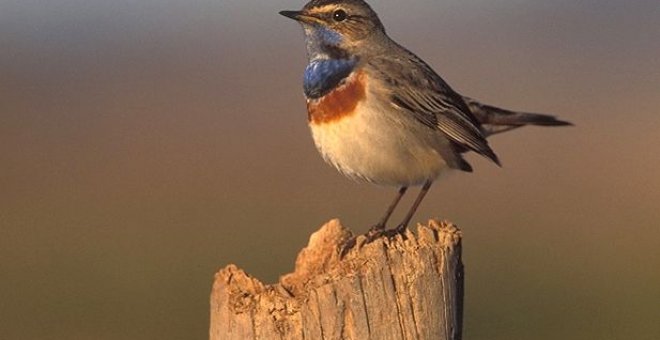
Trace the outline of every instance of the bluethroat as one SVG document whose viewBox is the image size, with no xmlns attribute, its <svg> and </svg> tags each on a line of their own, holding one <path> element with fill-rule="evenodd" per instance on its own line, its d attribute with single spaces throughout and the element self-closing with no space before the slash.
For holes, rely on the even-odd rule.
<svg viewBox="0 0 660 340">
<path fill-rule="evenodd" d="M 399 232 L 405 230 L 417 208 L 435 179 L 445 170 L 452 169 L 471 172 L 473 167 L 462 157 L 465 152 L 473 151 L 500 165 L 498 158 L 485 139 L 489 136 L 527 125 L 562 126 L 571 124 L 549 115 L 511 111 L 484 104 L 455 92 L 433 69 L 417 56 L 391 39 L 377 15 L 364 0 L 312 0 L 299 11 L 283 11 L 279 13 L 299 22 L 304 31 L 308 62 L 303 79 L 303 88 L 306 99 L 309 125 L 315 144 L 325 161 L 350 178 L 379 184 L 399 187 L 398 193 L 378 223 L 367 234 L 372 236 L 383 233 L 389 218 L 409 186 L 422 185 L 420 193 L 400 224 L 392 231 Z"/>
</svg>

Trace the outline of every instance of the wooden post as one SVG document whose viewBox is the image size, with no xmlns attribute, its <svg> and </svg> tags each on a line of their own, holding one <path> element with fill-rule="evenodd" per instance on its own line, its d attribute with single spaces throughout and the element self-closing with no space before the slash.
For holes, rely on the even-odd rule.
<svg viewBox="0 0 660 340">
<path fill-rule="evenodd" d="M 298 254 L 294 273 L 282 276 L 277 284 L 265 285 L 232 264 L 216 273 L 211 296 L 210 340 L 265 340 L 276 339 L 299 340 L 333 339 L 377 340 L 392 339 L 461 340 L 463 299 L 463 266 L 461 260 L 461 232 L 450 223 L 431 221 L 426 226 L 419 225 L 415 235 L 411 231 L 390 238 L 382 237 L 365 245 L 363 235 L 357 238 L 356 246 L 341 260 L 337 251 L 353 235 L 336 220 L 329 222 L 311 236 L 307 247 Z"/>
</svg>

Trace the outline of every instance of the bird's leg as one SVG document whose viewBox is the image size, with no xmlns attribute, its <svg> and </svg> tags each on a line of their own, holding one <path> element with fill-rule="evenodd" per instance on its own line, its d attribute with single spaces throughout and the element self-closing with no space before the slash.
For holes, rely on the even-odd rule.
<svg viewBox="0 0 660 340">
<path fill-rule="evenodd" d="M 404 194 L 407 190 L 407 186 L 404 186 L 399 189 L 398 193 L 392 202 L 389 206 L 385 214 L 378 223 L 370 228 L 366 235 L 367 238 L 366 243 L 370 243 L 383 233 L 387 222 Z M 353 237 L 346 241 L 343 245 L 340 250 L 340 258 L 343 258 L 348 252 L 351 249 L 355 246 L 357 240 L 357 236 L 353 236 Z"/>
<path fill-rule="evenodd" d="M 399 226 L 394 230 L 398 233 L 401 233 L 406 230 L 407 227 L 415 212 L 431 186 L 434 180 L 427 180 L 424 184 L 418 196 L 414 202 L 411 208 Z"/>
<path fill-rule="evenodd" d="M 407 190 L 407 186 L 402 186 L 399 190 L 397 194 L 394 199 L 389 206 L 384 215 L 378 223 L 370 228 L 368 232 L 368 235 L 379 233 L 386 228 L 386 224 L 396 207 Z"/>
</svg>

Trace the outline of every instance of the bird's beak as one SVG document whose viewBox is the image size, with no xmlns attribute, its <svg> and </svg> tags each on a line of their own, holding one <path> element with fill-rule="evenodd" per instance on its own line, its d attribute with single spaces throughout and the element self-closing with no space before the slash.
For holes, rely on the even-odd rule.
<svg viewBox="0 0 660 340">
<path fill-rule="evenodd" d="M 281 11 L 278 13 L 284 16 L 295 20 L 299 20 L 299 16 L 300 18 L 302 15 L 302 11 L 295 11 L 283 10 L 285 11 Z"/>
<path fill-rule="evenodd" d="M 303 13 L 303 11 L 280 11 L 279 14 L 297 21 L 304 23 L 319 23 L 320 21 L 319 19 L 313 16 Z"/>
</svg>

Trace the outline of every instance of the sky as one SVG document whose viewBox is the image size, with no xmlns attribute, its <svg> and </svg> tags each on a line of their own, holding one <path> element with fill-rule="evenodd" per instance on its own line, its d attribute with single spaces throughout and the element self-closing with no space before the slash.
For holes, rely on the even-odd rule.
<svg viewBox="0 0 660 340">
<path fill-rule="evenodd" d="M 17 1 L 0 2 L 0 274 L 0 339 L 171 339 L 207 337 L 208 297 L 214 272 L 232 262 L 268 283 L 291 270 L 296 253 L 306 244 L 309 235 L 327 221 L 336 217 L 356 232 L 363 232 L 379 218 L 396 189 L 349 181 L 325 164 L 315 149 L 307 127 L 301 77 L 306 63 L 301 28 L 276 12 L 303 7 L 299 1 Z M 660 7 L 656 1 L 537 1 L 511 0 L 391 1 L 371 1 L 391 37 L 423 58 L 458 92 L 500 107 L 555 114 L 576 124 L 570 128 L 526 128 L 493 137 L 489 142 L 504 164 L 501 169 L 474 155 L 467 156 L 476 172 L 448 174 L 436 183 L 415 216 L 416 223 L 435 217 L 452 221 L 463 229 L 466 273 L 465 337 L 472 339 L 655 339 L 659 337 L 660 293 L 660 161 L 658 145 L 660 129 Z M 393 218 L 400 219 L 417 191 L 412 190 Z"/>
</svg>

